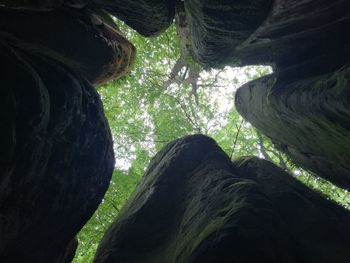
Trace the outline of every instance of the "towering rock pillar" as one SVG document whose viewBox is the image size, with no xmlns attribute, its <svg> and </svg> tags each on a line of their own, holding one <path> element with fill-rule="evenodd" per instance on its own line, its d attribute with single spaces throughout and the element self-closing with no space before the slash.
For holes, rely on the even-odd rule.
<svg viewBox="0 0 350 263">
<path fill-rule="evenodd" d="M 29 1 L 17 1 L 17 5 L 10 1 L 7 7 L 0 6 L 0 63 L 1 81 L 0 96 L 1 118 L 0 141 L 1 148 L 0 171 L 0 262 L 8 263 L 29 262 L 35 263 L 48 262 L 61 263 L 71 261 L 77 243 L 72 241 L 77 233 L 92 215 L 101 201 L 109 183 L 114 165 L 113 144 L 109 128 L 103 112 L 101 101 L 93 85 L 105 82 L 121 75 L 129 69 L 134 57 L 135 49 L 118 31 L 108 16 L 101 11 L 82 10 L 54 2 L 43 5 L 33 4 Z"/>
</svg>

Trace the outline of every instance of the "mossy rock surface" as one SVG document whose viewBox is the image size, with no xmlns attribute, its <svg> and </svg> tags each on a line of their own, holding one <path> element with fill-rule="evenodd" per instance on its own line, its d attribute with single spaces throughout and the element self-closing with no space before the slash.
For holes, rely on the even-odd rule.
<svg viewBox="0 0 350 263">
<path fill-rule="evenodd" d="M 346 189 L 350 189 L 350 112 L 349 103 L 350 67 L 346 66 L 339 68 L 333 72 L 308 76 L 302 76 L 312 68 L 305 70 L 300 66 L 285 72 L 276 73 L 245 84 L 236 92 L 236 107 L 240 114 L 269 137 L 283 151 L 290 156 L 292 160 L 322 177 Z"/>
<path fill-rule="evenodd" d="M 345 263 L 349 261 L 350 255 L 348 248 L 350 244 L 349 226 L 347 222 L 349 215 L 345 210 L 303 186 L 299 182 L 271 163 L 257 158 L 247 158 L 243 161 L 232 162 L 216 144 L 212 139 L 201 135 L 194 135 L 177 140 L 171 143 L 155 156 L 139 185 L 126 205 L 105 235 L 99 246 L 94 262 L 99 263 L 126 262 L 170 262 L 252 262 L 331 262 Z M 331 248 L 325 254 L 317 250 L 323 246 Z"/>
<path fill-rule="evenodd" d="M 270 11 L 272 0 L 260 0 L 256 1 L 244 0 L 235 1 L 227 0 L 215 2 L 208 0 L 184 0 L 193 53 L 195 59 L 203 65 L 213 67 L 218 67 L 229 64 L 233 64 L 236 60 L 235 55 L 235 48 L 246 40 L 261 24 L 267 16 Z"/>
</svg>

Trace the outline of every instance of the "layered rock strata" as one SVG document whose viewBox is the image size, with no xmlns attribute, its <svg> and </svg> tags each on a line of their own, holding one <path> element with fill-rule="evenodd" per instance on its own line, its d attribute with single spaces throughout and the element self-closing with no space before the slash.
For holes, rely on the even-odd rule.
<svg viewBox="0 0 350 263">
<path fill-rule="evenodd" d="M 204 136 L 198 135 L 183 138 L 170 143 L 152 160 L 142 180 L 126 205 L 105 235 L 99 246 L 94 263 L 135 262 L 245 262 L 330 262 L 347 263 L 350 257 L 349 247 L 350 241 L 349 213 L 340 207 L 307 188 L 291 176 L 271 163 L 257 158 L 245 158 L 232 163 L 214 141 Z"/>
<path fill-rule="evenodd" d="M 136 49 L 120 33 L 109 16 L 101 10 L 80 9 L 54 1 L 48 2 L 19 1 L 11 2 L 6 1 L 0 7 L 0 67 L 2 83 L 0 91 L 1 97 L 1 123 L 0 208 L 0 261 L 8 263 L 29 262 L 52 262 L 59 263 L 72 261 L 77 244 L 72 240 L 98 207 L 109 184 L 114 166 L 113 144 L 109 128 L 103 112 L 102 103 L 93 85 L 104 83 L 123 74 L 129 70 L 134 59 Z"/>
</svg>

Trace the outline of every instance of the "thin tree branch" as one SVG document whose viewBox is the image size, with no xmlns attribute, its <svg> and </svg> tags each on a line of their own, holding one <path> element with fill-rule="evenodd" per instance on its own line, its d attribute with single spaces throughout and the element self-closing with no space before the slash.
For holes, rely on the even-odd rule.
<svg viewBox="0 0 350 263">
<path fill-rule="evenodd" d="M 237 142 L 239 134 L 241 130 L 244 120 L 245 119 L 242 119 L 239 126 L 237 127 L 237 131 L 234 139 L 233 146 L 230 157 L 231 160 L 233 157 L 233 156 Z"/>
<path fill-rule="evenodd" d="M 258 138 L 258 143 L 260 147 L 260 150 L 262 154 L 265 159 L 271 162 L 273 162 L 271 158 L 266 151 L 266 149 L 264 145 L 263 140 L 261 133 L 257 130 L 256 129 L 256 134 Z"/>
<path fill-rule="evenodd" d="M 192 88 L 190 95 L 190 96 L 193 95 L 195 99 L 195 102 L 198 107 L 199 104 L 199 100 L 197 90 L 198 90 L 198 86 L 197 84 L 200 73 L 200 68 L 195 65 L 191 65 L 190 67 L 188 80 Z"/>
<path fill-rule="evenodd" d="M 342 202 L 344 202 L 349 193 L 349 191 L 346 191 L 341 201 Z"/>
<path fill-rule="evenodd" d="M 190 121 L 194 128 L 196 128 L 196 124 L 192 119 L 190 115 L 188 113 L 185 106 L 182 104 L 180 100 L 173 96 L 169 94 L 166 93 L 162 94 L 171 98 L 177 102 L 177 103 L 180 107 L 184 113 L 186 118 Z"/>
<path fill-rule="evenodd" d="M 115 209 L 119 214 L 120 210 L 117 206 L 113 201 L 110 201 L 111 204 L 114 209 Z"/>
</svg>

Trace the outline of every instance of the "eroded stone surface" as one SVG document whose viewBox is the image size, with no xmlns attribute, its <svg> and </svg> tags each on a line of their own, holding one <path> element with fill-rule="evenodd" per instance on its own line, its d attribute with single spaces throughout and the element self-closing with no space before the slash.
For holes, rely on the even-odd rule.
<svg viewBox="0 0 350 263">
<path fill-rule="evenodd" d="M 67 245 L 65 249 L 61 250 L 63 251 L 61 255 L 61 256 L 56 257 L 55 261 L 52 263 L 71 263 L 74 258 L 76 251 L 78 247 L 78 242 L 77 238 L 72 239 Z"/>
<path fill-rule="evenodd" d="M 245 118 L 270 138 L 284 152 L 296 163 L 312 171 L 318 175 L 344 188 L 349 189 L 350 185 L 349 125 L 349 83 L 350 39 L 346 33 L 350 27 L 350 3 L 346 1 L 296 1 L 276 0 L 271 12 L 266 20 L 246 42 L 235 49 L 236 55 L 243 64 L 268 63 L 275 66 L 275 74 L 249 83 L 240 88 L 236 96 L 236 107 L 241 114 Z"/>
<path fill-rule="evenodd" d="M 251 262 L 330 262 L 347 263 L 350 257 L 349 213 L 340 207 L 313 192 L 271 163 L 255 158 L 240 159 L 234 165 L 214 141 L 204 136 L 198 135 L 176 140 L 165 147 L 152 161 L 145 175 L 132 196 L 104 237 L 98 249 L 94 263 L 131 262 Z M 326 246 L 327 250 L 319 251 Z"/>
<path fill-rule="evenodd" d="M 216 67 L 235 63 L 235 47 L 245 41 L 261 24 L 268 15 L 271 5 L 272 0 L 263 0 L 253 1 L 241 0 L 233 2 L 230 0 L 215 2 L 207 0 L 184 0 L 190 34 L 194 57 L 201 63 L 208 66 L 212 66 Z"/>
<path fill-rule="evenodd" d="M 213 3 L 209 1 L 190 0 L 185 1 L 185 5 L 192 43 L 194 57 L 201 63 L 207 66 L 221 67 L 227 65 L 236 65 L 269 64 L 279 68 L 285 68 L 301 62 L 315 58 L 334 51 L 340 53 L 347 50 L 350 45 L 350 39 L 346 36 L 350 25 L 350 3 L 345 0 L 330 1 L 324 0 L 317 1 L 301 0 L 297 1 L 285 0 L 234 1 L 220 1 L 220 3 Z"/>
<path fill-rule="evenodd" d="M 21 262 L 38 263 L 71 263 L 78 242 L 73 239 L 97 208 L 108 186 L 114 166 L 114 156 L 111 136 L 99 97 L 91 84 L 100 84 L 125 74 L 130 68 L 134 60 L 135 52 L 133 45 L 124 38 L 108 15 L 98 8 L 88 8 L 85 1 L 28 1 L 24 0 L 8 1 L 0 2 L 0 70 L 2 74 L 0 94 L 1 100 L 1 116 L 0 143 L 1 147 L 0 172 L 0 262 L 15 263 Z"/>
<path fill-rule="evenodd" d="M 63 4 L 65 0 L 1 0 L 0 5 L 1 6 L 5 6 L 9 8 L 20 10 L 45 11 L 47 11 L 52 10 L 59 7 Z"/>
<path fill-rule="evenodd" d="M 0 9 L 0 19 L 1 31 L 8 42 L 27 50 L 32 53 L 45 55 L 57 60 L 70 67 L 76 72 L 82 75 L 94 84 L 100 84 L 121 76 L 128 72 L 134 60 L 136 50 L 132 44 L 121 34 L 107 15 L 100 11 L 94 11 L 86 12 L 69 8 L 59 9 L 48 12 L 33 12 L 22 10 L 15 10 L 4 8 Z"/>
<path fill-rule="evenodd" d="M 6 0 L 0 3 L 0 67 L 2 73 L 1 104 L 1 143 L 2 153 L 0 171 L 0 262 L 41 262 L 70 261 L 75 245 L 71 240 L 97 207 L 107 187 L 113 164 L 111 140 L 98 97 L 89 82 L 99 84 L 122 75 L 130 68 L 135 52 L 133 47 L 120 33 L 103 9 L 115 15 L 145 36 L 158 34 L 170 25 L 174 16 L 174 1 L 125 1 L 93 0 L 47 1 Z M 349 262 L 349 216 L 342 209 L 304 188 L 277 168 L 256 159 L 231 164 L 214 142 L 199 136 L 173 142 L 155 158 L 135 195 L 101 243 L 96 262 L 180 262 L 322 262 Z M 185 5 L 195 58 L 206 66 L 273 64 L 276 74 L 248 84 L 237 93 L 237 107 L 243 115 L 266 134 L 297 162 L 343 187 L 349 188 L 348 100 L 350 39 L 348 35 L 350 3 L 346 0 L 329 1 L 289 0 L 267 0 L 212 3 L 208 1 L 187 0 Z"/>
<path fill-rule="evenodd" d="M 241 115 L 272 139 L 275 144 L 295 161 L 308 169 L 342 187 L 350 189 L 350 121 L 350 110 L 349 106 L 350 96 L 348 89 L 350 85 L 350 66 L 344 66 L 334 72 L 316 76 L 311 76 L 307 78 L 295 79 L 288 82 L 283 81 L 283 73 L 277 73 L 248 83 L 240 88 L 236 94 L 236 106 Z"/>
<path fill-rule="evenodd" d="M 56 255 L 61 254 L 66 245 L 77 233 L 97 208 L 108 186 L 114 165 L 114 160 L 111 135 L 104 116 L 99 96 L 89 82 L 58 61 L 43 55 L 34 55 L 3 41 L 0 44 L 0 69 L 2 73 L 1 104 L 1 122 L 0 209 L 0 262 L 52 262 Z"/>
<path fill-rule="evenodd" d="M 248 39 L 235 49 L 236 60 L 242 65 L 253 64 L 269 64 L 274 65 L 276 70 L 290 67 L 318 57 L 326 54 L 335 53 L 340 54 L 348 49 L 350 45 L 350 40 L 347 36 L 348 29 L 350 25 L 350 5 L 349 1 L 343 0 L 338 0 L 330 2 L 326 0 L 274 0 L 269 14 L 266 19 L 252 35 Z M 332 61 L 329 57 L 327 60 L 323 60 L 324 66 Z"/>
<path fill-rule="evenodd" d="M 113 15 L 122 20 L 129 26 L 137 31 L 141 34 L 145 36 L 151 36 L 156 35 L 163 31 L 170 26 L 173 21 L 174 17 L 175 9 L 175 0 L 93 0 L 94 4 L 98 5 Z"/>
</svg>

